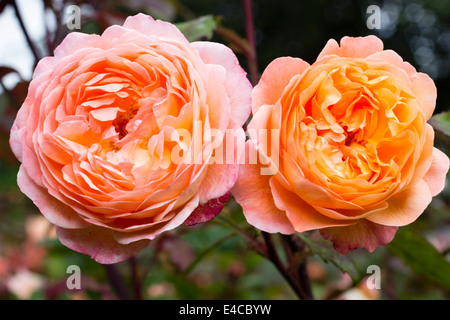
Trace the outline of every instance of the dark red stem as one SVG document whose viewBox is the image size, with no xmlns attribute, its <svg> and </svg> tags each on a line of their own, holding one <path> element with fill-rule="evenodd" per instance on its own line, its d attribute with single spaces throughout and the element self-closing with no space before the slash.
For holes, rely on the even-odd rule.
<svg viewBox="0 0 450 320">
<path fill-rule="evenodd" d="M 259 80 L 259 76 L 258 69 L 256 47 L 255 34 L 253 17 L 252 4 L 252 0 L 243 0 L 245 18 L 246 34 L 247 40 L 252 50 L 251 50 L 247 56 L 249 69 L 250 79 L 253 85 L 257 84 Z"/>
</svg>

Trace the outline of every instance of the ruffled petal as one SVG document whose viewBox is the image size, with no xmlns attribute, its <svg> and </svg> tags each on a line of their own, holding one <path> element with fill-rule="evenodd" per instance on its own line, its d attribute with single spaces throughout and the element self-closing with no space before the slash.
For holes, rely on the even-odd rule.
<svg viewBox="0 0 450 320">
<path fill-rule="evenodd" d="M 397 67 L 405 72 L 409 78 L 410 85 L 412 90 L 421 103 L 420 108 L 425 114 L 427 120 L 432 116 L 435 109 L 437 96 L 437 89 L 434 82 L 427 74 L 419 72 L 409 63 L 404 61 L 397 53 L 392 50 L 385 50 L 374 53 L 367 57 L 367 61 L 372 62 L 380 62 L 385 64 L 392 68 L 392 66 Z"/>
<path fill-rule="evenodd" d="M 287 217 L 292 224 L 296 232 L 301 232 L 335 226 L 345 226 L 354 222 L 350 221 L 332 219 L 324 215 L 320 214 L 311 206 L 295 194 L 283 188 L 275 178 L 271 178 L 269 182 L 276 207 L 281 210 L 286 212 Z"/>
<path fill-rule="evenodd" d="M 272 105 L 276 103 L 282 95 L 283 92 L 290 81 L 295 75 L 300 75 L 308 69 L 310 65 L 306 62 L 299 58 L 286 57 L 282 57 L 274 60 L 268 65 L 264 71 L 258 84 L 254 87 L 252 95 L 252 113 L 255 114 L 262 105 Z"/>
<path fill-rule="evenodd" d="M 69 229 L 78 228 L 89 226 L 89 224 L 81 218 L 74 210 L 50 195 L 49 195 L 48 191 L 39 186 L 30 178 L 23 165 L 19 169 L 17 180 L 18 185 L 22 192 L 30 198 L 44 216 L 52 223 L 58 226 Z"/>
<path fill-rule="evenodd" d="M 340 46 L 333 38 L 329 40 L 324 48 L 318 56 L 317 60 L 319 60 L 325 56 L 330 55 L 335 55 L 343 57 L 362 58 L 366 58 L 372 54 L 383 50 L 383 42 L 376 36 L 371 35 L 364 37 L 343 37 L 340 42 Z"/>
<path fill-rule="evenodd" d="M 140 13 L 133 16 L 128 17 L 124 22 L 123 27 L 135 30 L 149 36 L 165 37 L 168 39 L 177 40 L 187 45 L 189 43 L 185 37 L 177 27 L 171 23 L 159 20 L 155 20 L 151 17 L 144 14 Z"/>
</svg>

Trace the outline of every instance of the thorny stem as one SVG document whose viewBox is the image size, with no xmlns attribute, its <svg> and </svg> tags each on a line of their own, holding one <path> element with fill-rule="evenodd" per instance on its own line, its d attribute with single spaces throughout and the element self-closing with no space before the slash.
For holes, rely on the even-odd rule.
<svg viewBox="0 0 450 320">
<path fill-rule="evenodd" d="M 293 272 L 297 272 L 292 275 L 296 278 L 299 285 L 305 296 L 304 300 L 305 299 L 312 300 L 313 298 L 309 277 L 307 272 L 306 259 L 307 258 L 303 258 L 298 265 L 294 264 L 293 267 L 294 267 Z M 290 235 L 282 235 L 282 240 L 285 245 L 285 249 L 290 260 L 288 261 L 295 262 L 295 253 L 301 253 L 305 252 L 305 246 L 303 242 L 297 237 Z"/>
<path fill-rule="evenodd" d="M 304 263 L 300 265 L 298 272 L 302 275 L 301 277 L 291 272 L 283 263 L 278 254 L 274 243 L 271 234 L 266 232 L 262 232 L 263 238 L 267 247 L 267 257 L 274 265 L 296 294 L 300 299 L 305 300 L 309 300 L 313 299 L 310 288 L 309 280 L 306 273 L 306 267 Z M 292 258 L 295 251 L 289 254 Z M 291 250 L 293 249 L 290 247 L 288 248 Z"/>
<path fill-rule="evenodd" d="M 302 293 L 297 283 L 293 279 L 288 272 L 286 268 L 277 253 L 271 234 L 262 231 L 263 238 L 266 244 L 267 248 L 268 258 L 274 265 L 283 277 L 288 283 L 299 298 L 301 299 L 303 298 Z"/>
<path fill-rule="evenodd" d="M 247 40 L 252 50 L 249 53 L 247 57 L 250 76 L 251 81 L 253 85 L 256 85 L 259 79 L 258 70 L 257 57 L 256 48 L 255 33 L 253 19 L 252 4 L 252 0 L 243 0 L 245 19 L 246 34 Z"/>
</svg>

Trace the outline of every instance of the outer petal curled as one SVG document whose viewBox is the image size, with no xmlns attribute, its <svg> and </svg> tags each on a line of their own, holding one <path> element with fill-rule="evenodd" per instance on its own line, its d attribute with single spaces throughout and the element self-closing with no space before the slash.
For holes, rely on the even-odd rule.
<svg viewBox="0 0 450 320">
<path fill-rule="evenodd" d="M 429 187 L 432 197 L 438 194 L 444 189 L 445 185 L 446 177 L 445 173 L 449 171 L 449 163 L 450 163 L 449 159 L 443 152 L 436 148 L 433 148 L 432 157 L 432 162 L 430 168 L 425 175 L 423 179 Z"/>
<path fill-rule="evenodd" d="M 230 48 L 218 43 L 201 41 L 191 43 L 192 47 L 198 50 L 203 61 L 208 64 L 217 64 L 223 66 L 227 71 L 225 82 L 227 94 L 230 100 L 230 108 L 231 106 L 230 116 L 235 122 L 241 126 L 245 123 L 249 116 L 251 111 L 251 97 L 252 87 L 246 76 L 246 73 L 239 64 L 239 62 Z"/>
<path fill-rule="evenodd" d="M 56 228 L 57 235 L 60 239 L 61 243 L 71 249 L 88 255 L 98 262 L 104 264 L 113 264 L 127 259 L 135 255 L 149 245 L 149 240 L 142 240 L 124 245 L 117 242 L 113 235 L 113 231 L 101 227 L 91 226 L 91 227 L 80 229 L 66 229 L 59 227 Z"/>
<path fill-rule="evenodd" d="M 324 238 L 329 239 L 333 242 L 334 249 L 340 253 L 345 254 L 352 250 L 359 248 L 364 248 L 371 252 L 375 250 L 379 246 L 385 245 L 393 239 L 398 228 L 396 227 L 385 226 L 373 223 L 363 219 L 357 222 L 356 224 L 344 227 L 337 227 L 322 229 L 320 230 L 321 234 Z"/>
<path fill-rule="evenodd" d="M 281 96 L 286 87 L 294 76 L 302 74 L 310 65 L 301 59 L 290 57 L 281 57 L 272 61 L 266 68 L 263 73 L 259 82 L 253 90 L 252 97 L 252 113 L 255 114 L 262 105 L 272 105 L 276 103 Z"/>
<path fill-rule="evenodd" d="M 269 184 L 270 176 L 265 175 L 261 175 L 261 165 L 257 163 L 249 164 L 249 152 L 256 156 L 256 151 L 251 141 L 246 143 L 246 154 L 245 164 L 240 165 L 239 177 L 235 185 L 231 191 L 236 200 L 243 208 L 244 215 L 250 224 L 264 231 L 274 233 L 279 232 L 285 234 L 291 234 L 296 231 L 287 217 L 285 212 L 277 208 L 273 200 L 271 189 Z"/>
</svg>

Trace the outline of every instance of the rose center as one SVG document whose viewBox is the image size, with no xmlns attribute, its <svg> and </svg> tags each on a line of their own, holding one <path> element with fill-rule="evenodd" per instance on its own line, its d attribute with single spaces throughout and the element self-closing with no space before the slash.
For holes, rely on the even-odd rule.
<svg viewBox="0 0 450 320">
<path fill-rule="evenodd" d="M 346 137 L 345 144 L 346 146 L 350 146 L 353 141 L 355 138 L 356 132 L 348 132 L 347 135 L 347 139 Z"/>
<path fill-rule="evenodd" d="M 120 112 L 118 113 L 116 118 L 113 122 L 112 124 L 114 127 L 116 132 L 119 133 L 119 141 L 123 138 L 128 134 L 127 125 L 130 121 L 130 120 L 134 118 L 137 113 L 139 109 L 139 106 L 135 105 L 134 104 L 131 108 L 124 112 Z"/>
</svg>

